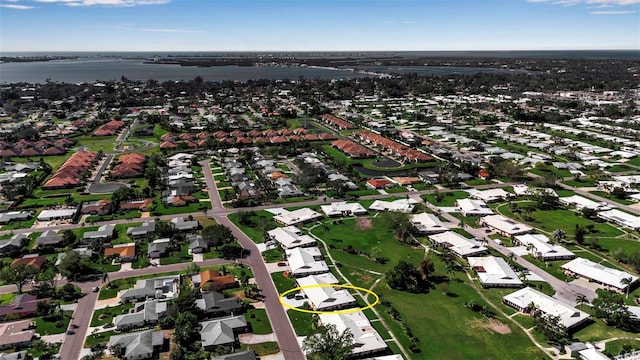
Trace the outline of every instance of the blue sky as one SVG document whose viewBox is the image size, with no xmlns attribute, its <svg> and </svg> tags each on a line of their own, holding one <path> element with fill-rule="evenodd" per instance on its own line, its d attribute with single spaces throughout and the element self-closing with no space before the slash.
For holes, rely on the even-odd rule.
<svg viewBox="0 0 640 360">
<path fill-rule="evenodd" d="M 245 51 L 462 50 L 551 50 L 574 49 L 640 49 L 640 0 L 290 0 L 286 1 L 258 0 L 0 0 L 0 51 Z"/>
</svg>

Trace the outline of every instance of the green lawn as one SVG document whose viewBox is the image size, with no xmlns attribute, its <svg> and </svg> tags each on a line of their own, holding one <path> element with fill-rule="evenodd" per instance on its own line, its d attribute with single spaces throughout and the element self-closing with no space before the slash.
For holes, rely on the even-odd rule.
<svg viewBox="0 0 640 360">
<path fill-rule="evenodd" d="M 16 293 L 9 293 L 5 294 L 0 294 L 0 305 L 6 305 L 10 303 L 16 295 L 19 295 Z"/>
<path fill-rule="evenodd" d="M 454 207 L 457 199 L 461 199 L 468 198 L 469 194 L 464 191 L 454 191 L 452 192 L 444 192 L 440 193 L 441 201 L 437 201 L 435 194 L 429 194 L 421 196 L 424 199 L 434 205 L 441 207 Z"/>
<path fill-rule="evenodd" d="M 266 309 L 249 309 L 245 315 L 247 320 L 251 325 L 251 333 L 256 334 L 269 334 L 273 332 L 273 331 L 266 313 Z"/>
<path fill-rule="evenodd" d="M 283 251 L 282 251 L 277 248 L 275 248 L 262 252 L 262 255 L 264 259 L 264 261 L 268 263 L 273 262 L 278 262 L 283 261 Z"/>
<path fill-rule="evenodd" d="M 0 229 L 4 231 L 4 230 L 21 229 L 31 228 L 32 227 L 36 220 L 36 216 L 33 216 L 31 219 L 23 221 L 13 221 L 10 223 L 1 227 Z"/>
<path fill-rule="evenodd" d="M 622 340 L 614 340 L 606 343 L 605 347 L 606 351 L 609 355 L 615 356 L 619 354 L 623 351 L 624 347 L 630 347 L 631 351 L 640 350 L 640 339 L 636 340 L 628 339 Z"/>
<path fill-rule="evenodd" d="M 313 315 L 309 313 L 305 313 L 289 309 L 287 312 L 293 327 L 295 331 L 298 336 L 308 336 L 313 334 L 317 331 L 313 321 Z"/>
<path fill-rule="evenodd" d="M 38 317 L 35 319 L 36 325 L 36 332 L 42 336 L 48 335 L 59 334 L 64 333 L 67 329 L 70 321 L 74 311 L 64 311 L 63 319 L 59 321 L 45 321 L 43 317 Z M 59 324 L 61 326 L 55 326 Z"/>
<path fill-rule="evenodd" d="M 237 226 L 250 238 L 256 243 L 264 243 L 264 231 L 275 228 L 275 223 L 271 220 L 274 215 L 264 210 L 256 211 L 250 217 L 251 224 L 247 225 L 243 225 L 239 223 L 239 213 L 232 213 L 228 215 L 229 220 Z"/>
<path fill-rule="evenodd" d="M 615 197 L 604 191 L 590 191 L 589 193 L 606 198 L 613 201 L 621 204 L 626 205 L 634 204 L 636 202 L 628 199 L 623 199 L 616 197 Z"/>
<path fill-rule="evenodd" d="M 575 188 L 588 187 L 595 187 L 595 183 L 598 181 L 596 180 L 591 179 L 587 178 L 583 178 L 585 179 L 580 179 L 580 181 L 572 180 L 566 180 L 562 182 L 564 184 Z"/>
<path fill-rule="evenodd" d="M 280 351 L 279 347 L 277 342 L 263 342 L 265 343 L 251 344 L 241 344 L 240 351 L 252 350 L 259 356 L 264 356 L 277 353 Z"/>
<path fill-rule="evenodd" d="M 548 210 L 537 210 L 530 213 L 532 220 L 525 221 L 521 215 L 512 213 L 506 204 L 502 204 L 496 208 L 500 213 L 506 216 L 525 223 L 529 225 L 550 233 L 557 229 L 561 229 L 565 231 L 569 239 L 573 238 L 576 224 L 585 227 L 589 225 L 594 225 L 594 233 L 587 234 L 586 237 L 596 236 L 599 237 L 614 237 L 624 234 L 620 230 L 606 223 L 600 223 L 592 221 L 580 216 L 579 213 L 564 209 Z M 519 203 L 519 207 L 523 207 L 526 203 Z"/>
<path fill-rule="evenodd" d="M 170 206 L 166 208 L 160 199 L 156 198 L 155 202 L 156 204 L 155 209 L 153 212 L 154 215 L 170 215 L 186 213 L 203 212 L 204 214 L 204 210 L 208 210 L 211 209 L 211 202 L 198 202 L 189 204 L 186 206 L 176 207 Z"/>
<path fill-rule="evenodd" d="M 185 262 L 192 262 L 192 255 L 188 254 L 189 245 L 184 243 L 181 247 L 181 251 L 177 252 L 173 252 L 167 257 L 160 259 L 160 264 L 165 265 L 178 263 Z"/>
<path fill-rule="evenodd" d="M 280 272 L 276 272 L 271 274 L 272 279 L 277 290 L 279 294 L 281 294 L 295 287 L 296 287 L 296 281 L 290 277 L 286 277 L 284 273 Z"/>
<path fill-rule="evenodd" d="M 384 190 L 388 193 L 401 193 L 408 192 L 407 188 L 402 186 L 399 186 L 392 188 Z"/>
<path fill-rule="evenodd" d="M 133 308 L 134 305 L 132 303 L 128 303 L 123 305 L 111 307 L 107 307 L 102 309 L 98 309 L 94 311 L 91 321 L 90 326 L 93 327 L 101 326 L 112 322 L 116 316 L 121 315 Z M 103 318 L 101 321 L 100 316 L 104 314 Z"/>
<path fill-rule="evenodd" d="M 134 210 L 136 211 L 130 211 L 126 212 L 107 215 L 97 216 L 88 216 L 85 221 L 87 223 L 99 222 L 104 221 L 122 219 L 135 219 L 140 218 L 141 214 L 140 211 Z"/>
<path fill-rule="evenodd" d="M 101 290 L 98 297 L 98 300 L 110 299 L 116 297 L 119 291 L 124 290 L 130 288 L 135 284 L 135 279 L 132 283 L 128 282 L 129 279 L 118 279 L 110 282 L 102 286 Z"/>
<path fill-rule="evenodd" d="M 86 338 L 86 340 L 84 346 L 85 348 L 89 348 L 97 344 L 107 344 L 111 336 L 116 335 L 116 332 L 113 330 L 110 331 L 102 332 L 94 334 L 89 334 Z"/>
<path fill-rule="evenodd" d="M 599 240 L 599 245 L 604 249 L 608 251 L 614 251 L 618 249 L 622 249 L 626 253 L 635 253 L 640 252 L 640 242 L 636 240 L 627 239 L 621 238 L 616 239 L 610 238 L 603 238 Z"/>
<path fill-rule="evenodd" d="M 595 319 L 594 323 L 580 330 L 574 334 L 574 337 L 581 341 L 588 342 L 592 342 L 610 338 L 615 337 L 637 337 L 637 334 L 626 332 L 622 330 L 618 329 L 614 327 L 608 326 L 604 323 L 602 319 Z"/>
</svg>

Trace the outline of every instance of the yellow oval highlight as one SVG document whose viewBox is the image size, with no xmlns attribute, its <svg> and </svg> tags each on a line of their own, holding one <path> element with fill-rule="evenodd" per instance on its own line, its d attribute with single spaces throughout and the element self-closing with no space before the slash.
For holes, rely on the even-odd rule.
<svg viewBox="0 0 640 360">
<path fill-rule="evenodd" d="M 333 284 L 317 284 L 313 285 L 307 285 L 298 287 L 288 290 L 280 295 L 279 300 L 281 304 L 287 308 L 292 310 L 306 313 L 317 314 L 340 314 L 353 313 L 366 310 L 371 308 L 378 304 L 379 300 L 379 296 L 372 291 L 364 288 L 351 285 Z M 358 291 L 362 291 L 372 295 L 375 297 L 375 301 L 369 305 L 365 307 L 361 307 L 338 310 L 328 311 L 309 310 L 305 309 L 297 308 L 290 305 L 283 301 L 284 297 L 289 294 L 303 289 L 314 288 L 318 287 L 335 287 L 348 289 L 352 289 Z"/>
</svg>

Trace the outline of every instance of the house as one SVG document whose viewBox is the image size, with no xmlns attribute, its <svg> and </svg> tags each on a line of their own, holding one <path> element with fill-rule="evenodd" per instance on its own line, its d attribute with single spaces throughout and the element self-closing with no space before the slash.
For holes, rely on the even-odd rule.
<svg viewBox="0 0 640 360">
<path fill-rule="evenodd" d="M 378 189 L 382 189 L 391 187 L 395 186 L 393 182 L 387 179 L 369 179 L 371 180 L 367 180 L 366 185 L 367 188 L 374 190 Z"/>
<path fill-rule="evenodd" d="M 196 234 L 190 234 L 188 235 L 187 236 L 187 241 L 189 241 L 189 250 L 188 250 L 190 254 L 195 254 L 204 253 L 208 251 L 209 247 L 207 243 L 203 238 L 202 235 Z"/>
<path fill-rule="evenodd" d="M 96 254 L 94 251 L 87 247 L 82 247 L 78 248 L 75 248 L 70 250 L 80 255 L 81 256 L 86 256 L 90 258 L 91 258 Z M 62 260 L 67 256 L 66 252 L 61 252 L 57 254 L 57 258 L 55 263 L 54 266 L 57 267 L 61 264 Z"/>
<path fill-rule="evenodd" d="M 155 229 L 156 225 L 155 221 L 147 221 L 142 224 L 143 225 L 128 228 L 126 232 L 128 236 L 132 237 L 143 236 L 151 235 L 155 233 Z"/>
<path fill-rule="evenodd" d="M 533 256 L 541 259 L 544 261 L 548 261 L 568 259 L 573 259 L 576 255 L 560 245 L 550 243 L 550 239 L 544 235 L 540 234 L 525 234 L 525 235 L 514 236 L 515 241 L 523 246 L 525 246 Z"/>
<path fill-rule="evenodd" d="M 315 211 L 308 208 L 303 208 L 291 211 L 282 209 L 281 213 L 273 217 L 273 220 L 281 224 L 288 226 L 302 224 L 316 220 L 322 218 L 321 214 Z"/>
<path fill-rule="evenodd" d="M 289 264 L 291 275 L 294 277 L 301 277 L 329 272 L 329 269 L 326 263 L 323 259 L 323 255 L 317 247 L 306 247 L 304 248 L 296 247 L 285 252 Z"/>
<path fill-rule="evenodd" d="M 4 321 L 10 319 L 14 320 L 17 319 L 36 316 L 37 304 L 41 302 L 49 302 L 51 299 L 39 299 L 34 295 L 25 293 L 14 296 L 11 302 L 7 305 L 0 306 L 0 321 Z"/>
<path fill-rule="evenodd" d="M 152 198 L 147 198 L 149 199 L 130 201 L 120 204 L 120 209 L 124 211 L 138 210 L 141 211 L 147 211 L 151 210 L 154 204 Z"/>
<path fill-rule="evenodd" d="M 507 199 L 511 194 L 500 188 L 496 188 L 494 189 L 480 190 L 474 189 L 466 190 L 470 195 L 471 197 L 488 203 L 493 202 L 501 201 Z"/>
<path fill-rule="evenodd" d="M 298 285 L 303 288 L 301 290 L 315 310 L 322 311 L 329 311 L 353 307 L 357 305 L 357 302 L 347 289 L 337 288 L 333 286 L 338 284 L 337 279 L 330 273 L 324 274 L 312 275 L 296 279 Z"/>
<path fill-rule="evenodd" d="M 114 225 L 108 224 L 100 226 L 97 230 L 93 231 L 88 231 L 83 234 L 82 242 L 89 242 L 96 239 L 101 240 L 106 240 L 114 238 L 115 229 Z"/>
<path fill-rule="evenodd" d="M 603 202 L 596 202 L 592 200 L 582 196 L 578 195 L 574 195 L 569 197 L 563 197 L 559 198 L 559 202 L 567 206 L 573 207 L 577 210 L 581 210 L 585 208 L 599 211 L 603 211 L 610 210 L 611 206 L 607 203 Z"/>
<path fill-rule="evenodd" d="M 638 280 L 638 277 L 627 272 L 607 267 L 584 258 L 577 258 L 561 266 L 564 272 L 570 276 L 576 276 L 584 278 L 601 285 L 604 289 L 623 293 L 628 289 L 626 288 L 630 286 Z"/>
<path fill-rule="evenodd" d="M 136 250 L 136 243 L 128 243 L 124 244 L 113 245 L 113 247 L 104 249 L 104 253 L 103 254 L 105 258 L 112 256 L 116 256 L 119 257 L 121 262 L 133 262 L 137 259 Z"/>
<path fill-rule="evenodd" d="M 484 257 L 468 257 L 467 260 L 470 266 L 476 273 L 481 283 L 484 288 L 493 287 L 522 287 L 523 283 L 503 258 L 492 256 L 488 256 Z"/>
<path fill-rule="evenodd" d="M 321 210 L 325 215 L 330 217 L 339 216 L 354 216 L 363 215 L 367 214 L 367 210 L 359 203 L 336 202 L 326 205 L 321 205 Z"/>
<path fill-rule="evenodd" d="M 196 299 L 196 307 L 205 313 L 210 314 L 222 314 L 229 315 L 243 307 L 243 303 L 239 298 L 234 296 L 232 297 L 226 298 L 223 293 L 215 291 L 212 291 L 203 293 L 201 299 Z"/>
<path fill-rule="evenodd" d="M 198 286 L 202 289 L 211 289 L 217 291 L 221 291 L 225 289 L 237 287 L 237 281 L 234 275 L 224 275 L 219 271 L 210 269 L 199 272 L 201 273 L 192 276 L 192 281 L 194 286 Z"/>
<path fill-rule="evenodd" d="M 62 208 L 60 209 L 48 210 L 44 210 L 38 215 L 37 220 L 40 221 L 45 221 L 60 220 L 71 219 L 75 217 L 78 208 Z"/>
<path fill-rule="evenodd" d="M 13 235 L 9 240 L 0 240 L 0 253 L 8 253 L 13 251 L 17 251 L 26 246 L 28 242 L 28 238 L 25 234 L 20 233 Z"/>
<path fill-rule="evenodd" d="M 406 199 L 401 199 L 390 201 L 376 200 L 370 205 L 369 210 L 384 212 L 388 211 L 391 212 L 396 212 L 409 213 L 414 210 L 414 204 L 419 203 L 411 197 Z"/>
<path fill-rule="evenodd" d="M 46 260 L 45 256 L 41 256 L 37 254 L 28 254 L 26 255 L 25 255 L 21 258 L 14 259 L 11 264 L 11 266 L 14 266 L 19 264 L 23 264 L 34 267 L 35 268 L 39 270 L 42 266 Z"/>
<path fill-rule="evenodd" d="M 50 230 L 46 230 L 36 239 L 35 244 L 39 247 L 55 247 L 59 245 L 63 240 L 63 236 L 55 233 L 55 232 Z"/>
<path fill-rule="evenodd" d="M 332 147 L 336 148 L 345 154 L 349 157 L 355 159 L 360 159 L 374 157 L 376 153 L 363 146 L 352 141 L 344 139 L 339 139 L 341 140 L 336 140 L 331 143 Z"/>
<path fill-rule="evenodd" d="M 488 216 L 482 217 L 479 221 L 482 226 L 485 226 L 495 231 L 499 234 L 503 236 L 512 237 L 519 235 L 525 234 L 530 232 L 534 229 L 528 226 L 515 221 L 506 217 L 502 215 L 492 215 Z"/>
<path fill-rule="evenodd" d="M 488 207 L 485 201 L 466 198 L 467 199 L 460 199 L 456 200 L 456 209 L 464 216 L 477 216 L 479 217 L 483 216 L 492 215 L 493 213 L 492 209 Z"/>
<path fill-rule="evenodd" d="M 267 232 L 267 233 L 271 239 L 277 242 L 285 249 L 291 249 L 297 247 L 307 247 L 316 245 L 316 240 L 310 236 L 302 233 L 297 227 L 293 226 L 289 226 L 282 228 L 276 228 Z"/>
<path fill-rule="evenodd" d="M 200 334 L 202 346 L 205 351 L 209 351 L 214 349 L 218 346 L 224 346 L 229 345 L 233 346 L 237 342 L 236 335 L 247 330 L 247 322 L 244 315 L 240 315 L 200 323 L 201 327 Z"/>
<path fill-rule="evenodd" d="M 108 215 L 111 211 L 111 200 L 107 199 L 96 200 L 98 201 L 84 202 L 82 205 L 81 212 L 82 214 L 99 215 Z"/>
<path fill-rule="evenodd" d="M 186 231 L 198 229 L 200 223 L 196 220 L 185 220 L 185 218 L 181 217 L 174 217 L 176 218 L 172 218 L 170 222 L 172 229 L 179 231 Z"/>
<path fill-rule="evenodd" d="M 116 316 L 114 320 L 115 328 L 120 331 L 125 330 L 155 325 L 162 317 L 166 316 L 168 304 L 167 302 L 161 302 L 156 299 L 147 299 L 146 301 L 136 304 L 135 305 L 131 312 L 121 315 Z"/>
<path fill-rule="evenodd" d="M 157 259 L 166 256 L 171 246 L 171 238 L 163 238 L 152 241 L 148 246 L 147 254 L 149 258 L 153 259 Z"/>
<path fill-rule="evenodd" d="M 26 360 L 30 359 L 30 357 L 25 349 L 24 351 L 20 351 L 8 353 L 0 353 L 0 360 Z"/>
<path fill-rule="evenodd" d="M 30 219 L 33 215 L 34 214 L 30 211 L 12 211 L 8 212 L 0 213 L 0 224 L 7 224 L 13 221 L 24 221 Z"/>
<path fill-rule="evenodd" d="M 174 276 L 167 276 L 148 279 L 139 279 L 133 289 L 128 289 L 120 291 L 119 296 L 123 303 L 140 301 L 144 301 L 148 298 L 167 299 L 176 298 L 178 295 L 180 282 L 180 278 L 179 274 Z"/>
<path fill-rule="evenodd" d="M 444 232 L 449 230 L 440 220 L 436 215 L 427 213 L 421 213 L 419 214 L 415 214 L 410 216 L 410 220 L 412 224 L 417 230 L 419 232 L 423 234 L 435 234 Z"/>
<path fill-rule="evenodd" d="M 430 235 L 429 238 L 432 243 L 445 247 L 452 251 L 458 256 L 462 258 L 466 258 L 472 256 L 477 256 L 485 254 L 488 251 L 486 247 L 482 245 L 476 239 L 469 239 L 453 231 L 449 231 L 439 234 Z"/>
<path fill-rule="evenodd" d="M 588 314 L 547 295 L 529 287 L 526 287 L 503 297 L 503 302 L 507 305 L 514 308 L 519 311 L 525 313 L 533 313 L 535 317 L 535 312 L 539 311 L 542 315 L 550 315 L 559 317 L 559 323 L 569 330 L 589 320 Z M 535 310 L 530 307 L 533 303 Z"/>
<path fill-rule="evenodd" d="M 30 320 L 26 320 L 22 321 L 0 324 L 0 350 L 25 348 L 29 346 L 35 334 L 35 329 L 30 328 L 31 322 Z"/>
<path fill-rule="evenodd" d="M 164 335 L 163 331 L 147 330 L 135 332 L 119 335 L 112 335 L 109 340 L 107 346 L 109 349 L 118 348 L 121 352 L 118 354 L 114 354 L 117 358 L 127 360 L 135 360 L 152 359 L 159 353 L 164 343 Z"/>
<path fill-rule="evenodd" d="M 598 213 L 598 217 L 610 222 L 626 227 L 636 230 L 640 230 L 640 217 L 615 209 L 605 211 L 601 211 Z"/>
<path fill-rule="evenodd" d="M 246 351 L 219 356 L 213 357 L 212 356 L 211 360 L 255 360 L 257 359 L 254 351 L 252 350 L 248 350 Z M 0 360 L 2 360 L 1 357 Z"/>
<path fill-rule="evenodd" d="M 387 344 L 373 327 L 363 312 L 359 312 L 336 314 L 319 314 L 320 321 L 323 325 L 334 324 L 339 333 L 343 332 L 348 328 L 353 336 L 354 345 L 352 351 L 352 356 L 360 356 L 380 352 L 387 349 Z"/>
</svg>

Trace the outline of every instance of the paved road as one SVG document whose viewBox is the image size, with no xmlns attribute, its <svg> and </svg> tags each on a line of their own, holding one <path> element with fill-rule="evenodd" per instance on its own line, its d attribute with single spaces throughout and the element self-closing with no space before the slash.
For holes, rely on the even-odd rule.
<svg viewBox="0 0 640 360">
<path fill-rule="evenodd" d="M 297 341 L 297 338 L 289 319 L 282 305 L 279 301 L 279 294 L 267 269 L 261 254 L 256 245 L 250 238 L 230 221 L 224 213 L 219 212 L 213 216 L 218 223 L 229 227 L 240 244 L 243 248 L 249 250 L 249 255 L 242 260 L 251 267 L 257 284 L 263 296 L 266 310 L 280 349 L 287 360 L 296 360 L 305 358 Z M 223 208 L 217 188 L 210 169 L 208 162 L 204 162 L 202 167 L 206 182 L 210 199 L 213 206 Z M 216 213 L 215 209 L 211 211 Z"/>
<path fill-rule="evenodd" d="M 581 190 L 580 188 L 576 188 L 563 184 L 559 181 L 556 183 L 561 187 L 568 190 L 574 191 L 575 193 L 584 197 L 590 198 L 593 200 L 606 203 L 613 207 L 618 208 L 637 215 L 640 215 L 640 209 L 631 206 L 625 205 L 603 197 L 591 193 L 587 191 Z"/>
</svg>

